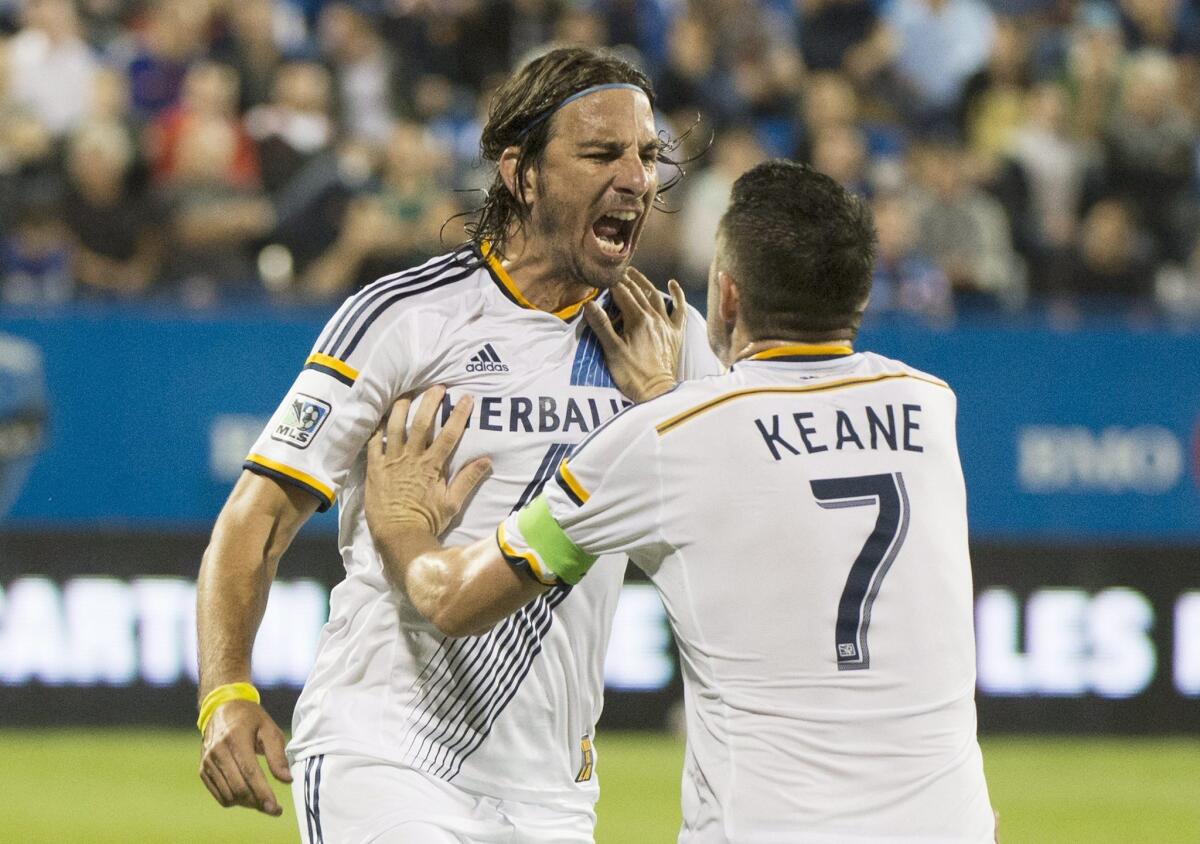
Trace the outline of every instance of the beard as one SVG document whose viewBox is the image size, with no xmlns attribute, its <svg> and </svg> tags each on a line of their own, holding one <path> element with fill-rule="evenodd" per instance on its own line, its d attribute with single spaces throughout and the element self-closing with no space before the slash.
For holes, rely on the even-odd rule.
<svg viewBox="0 0 1200 844">
<path fill-rule="evenodd" d="M 574 203 L 564 201 L 545 188 L 543 182 L 538 185 L 537 202 L 532 211 L 528 225 L 531 238 L 545 245 L 545 252 L 550 256 L 556 270 L 566 281 L 604 290 L 611 289 L 621 281 L 630 262 L 628 259 L 618 264 L 610 265 L 590 260 L 581 247 L 577 220 L 579 215 Z M 634 250 L 631 245 L 630 260 Z"/>
</svg>

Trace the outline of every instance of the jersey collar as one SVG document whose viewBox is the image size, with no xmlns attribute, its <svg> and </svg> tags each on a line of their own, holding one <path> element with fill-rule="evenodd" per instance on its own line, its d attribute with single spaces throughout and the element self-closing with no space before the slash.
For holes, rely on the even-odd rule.
<svg viewBox="0 0 1200 844">
<path fill-rule="evenodd" d="M 744 360 L 751 361 L 792 362 L 817 362 L 834 360 L 848 357 L 854 353 L 850 346 L 838 344 L 790 344 L 784 346 L 768 349 L 755 354 Z"/>
<path fill-rule="evenodd" d="M 564 321 L 568 321 L 578 315 L 585 304 L 595 298 L 600 292 L 597 288 L 582 300 L 555 311 L 544 311 L 527 300 L 505 269 L 487 241 L 483 241 L 479 248 L 492 278 L 503 295 L 521 308 L 548 313 Z"/>
</svg>

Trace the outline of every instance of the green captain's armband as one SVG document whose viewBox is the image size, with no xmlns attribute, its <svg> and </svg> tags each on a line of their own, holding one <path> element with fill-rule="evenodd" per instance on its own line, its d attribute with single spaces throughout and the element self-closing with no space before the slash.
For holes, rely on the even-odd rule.
<svg viewBox="0 0 1200 844">
<path fill-rule="evenodd" d="M 527 544 L 537 555 L 546 567 L 555 573 L 561 581 L 573 585 L 577 584 L 598 558 L 583 551 L 568 538 L 550 512 L 544 493 L 538 496 L 518 513 L 517 524 L 522 536 Z"/>
</svg>

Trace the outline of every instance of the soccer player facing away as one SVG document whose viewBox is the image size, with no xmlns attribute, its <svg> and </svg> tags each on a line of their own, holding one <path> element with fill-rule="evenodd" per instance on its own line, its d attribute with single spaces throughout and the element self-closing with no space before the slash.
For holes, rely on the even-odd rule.
<svg viewBox="0 0 1200 844">
<path fill-rule="evenodd" d="M 219 802 L 281 813 L 254 755 L 263 752 L 275 777 L 291 781 L 304 842 L 591 841 L 597 793 L 592 738 L 601 705 L 603 659 L 626 560 L 617 556 L 598 562 L 584 585 L 556 584 L 504 622 L 472 638 L 450 638 L 473 630 L 431 624 L 389 580 L 364 518 L 365 444 L 398 397 L 436 384 L 448 387 L 437 415 L 457 431 L 470 420 L 455 460 L 464 496 L 491 470 L 448 536 L 455 543 L 491 536 L 496 523 L 531 500 L 571 448 L 630 403 L 668 389 L 676 379 L 719 371 L 698 313 L 689 315 L 677 284 L 673 311 L 628 263 L 656 196 L 662 142 L 654 126 L 650 82 L 631 65 L 596 51 L 562 48 L 532 61 L 498 90 L 483 137 L 483 157 L 499 166 L 472 245 L 377 281 L 348 299 L 325 327 L 298 377 L 257 442 L 213 532 L 200 572 L 198 604 L 203 782 Z M 251 648 L 279 559 L 305 519 L 339 501 L 339 542 L 346 576 L 333 592 L 314 667 L 296 707 L 286 762 L 282 736 L 251 687 Z M 603 308 L 612 300 L 626 323 L 619 338 Z"/>
<path fill-rule="evenodd" d="M 972 593 L 963 479 L 956 446 L 956 396 L 943 381 L 893 360 L 852 348 L 872 278 L 874 232 L 867 209 L 831 179 L 795 163 L 771 161 L 739 178 L 721 223 L 709 283 L 709 338 L 730 368 L 727 374 L 686 383 L 607 422 L 563 460 L 544 492 L 502 522 L 495 535 L 468 546 L 442 548 L 435 538 L 453 509 L 436 474 L 455 444 L 449 427 L 427 446 L 436 392 L 417 407 L 410 436 L 400 427 L 409 407 L 402 402 L 369 447 L 366 515 L 388 565 L 420 610 L 468 627 L 494 620 L 544 591 L 587 582 L 597 557 L 621 551 L 646 572 L 662 596 L 681 653 L 688 734 L 680 841 L 815 844 L 991 842 L 994 826 L 976 733 Z"/>
</svg>

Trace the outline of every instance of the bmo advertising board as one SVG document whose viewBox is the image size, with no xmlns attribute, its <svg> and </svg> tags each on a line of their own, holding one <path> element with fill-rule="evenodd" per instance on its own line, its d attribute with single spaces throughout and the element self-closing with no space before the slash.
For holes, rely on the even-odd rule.
<svg viewBox="0 0 1200 844">
<path fill-rule="evenodd" d="M 1023 324 L 931 328 L 903 322 L 865 325 L 858 344 L 944 377 L 957 392 L 959 448 L 967 481 L 974 570 L 980 725 L 984 732 L 1176 733 L 1200 731 L 1200 332 L 1120 330 L 1106 325 L 1063 330 Z M 8 724 L 125 723 L 189 724 L 195 715 L 194 589 L 205 537 L 256 436 L 295 376 L 326 314 L 252 307 L 186 316 L 145 308 L 87 308 L 0 316 L 0 702 Z M 312 661 L 331 589 L 341 579 L 332 512 L 315 517 L 282 563 L 255 648 L 254 677 L 275 716 L 286 721 Z M 681 680 L 663 609 L 652 587 L 630 568 L 605 669 L 607 726 L 663 726 L 680 700 Z M 112 349 L 137 349 L 113 366 Z"/>
</svg>

